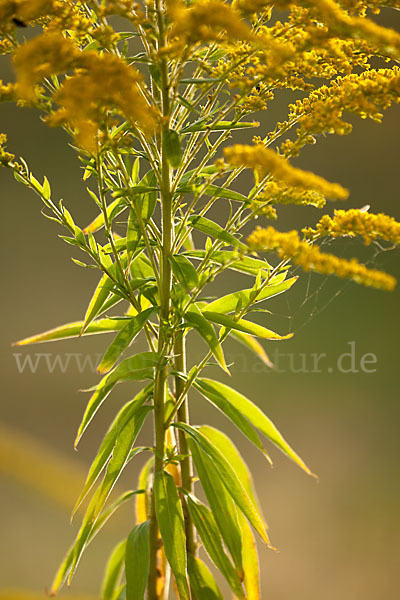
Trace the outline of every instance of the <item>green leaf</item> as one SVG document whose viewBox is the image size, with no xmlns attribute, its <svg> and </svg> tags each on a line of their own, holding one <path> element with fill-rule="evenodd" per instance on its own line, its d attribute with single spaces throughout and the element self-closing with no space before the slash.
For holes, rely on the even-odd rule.
<svg viewBox="0 0 400 600">
<path fill-rule="evenodd" d="M 179 253 L 179 255 L 170 256 L 170 260 L 174 276 L 175 276 L 179 283 L 183 286 L 186 291 L 189 291 L 195 288 L 199 285 L 199 280 L 197 272 L 195 268 L 189 260 L 183 255 Z"/>
<path fill-rule="evenodd" d="M 98 372 L 102 374 L 107 373 L 115 364 L 122 354 L 143 328 L 149 319 L 155 311 L 154 307 L 152 307 L 130 318 L 124 327 L 120 331 L 114 339 L 104 355 L 98 367 Z"/>
<path fill-rule="evenodd" d="M 234 312 L 240 302 L 242 307 L 247 306 L 250 302 L 254 289 L 245 289 L 224 296 L 210 303 L 206 308 L 207 311 L 224 314 Z M 275 296 L 284 292 L 290 288 L 294 284 L 298 277 L 294 277 L 275 285 L 269 285 L 262 290 L 253 301 L 253 304 Z"/>
<path fill-rule="evenodd" d="M 208 400 L 230 419 L 247 438 L 265 455 L 269 462 L 272 462 L 259 437 L 252 426 L 236 406 L 229 401 L 228 397 L 225 397 L 221 394 L 215 393 L 213 389 L 206 384 L 204 379 L 198 379 L 193 384 L 196 389 Z"/>
<path fill-rule="evenodd" d="M 173 168 L 177 168 L 180 166 L 182 158 L 182 151 L 180 139 L 178 133 L 174 130 L 168 129 L 163 132 L 163 150 L 166 156 L 168 161 Z"/>
<path fill-rule="evenodd" d="M 123 201 L 119 198 L 110 203 L 107 208 L 107 216 L 109 219 L 111 215 L 116 216 L 122 212 L 127 208 L 126 202 Z M 102 211 L 92 222 L 83 229 L 84 234 L 91 232 L 92 234 L 103 228 L 105 224 L 104 214 Z"/>
<path fill-rule="evenodd" d="M 79 539 L 79 533 L 77 539 L 72 547 L 70 548 L 62 562 L 56 574 L 51 587 L 50 595 L 54 596 L 63 585 L 70 573 L 72 579 L 71 569 L 74 558 L 74 554 L 77 548 L 78 540 L 79 542 L 79 547 L 80 557 L 83 551 L 101 530 L 108 520 L 120 506 L 130 499 L 136 494 L 142 492 L 140 490 L 126 492 L 108 507 L 98 518 L 96 522 L 92 523 L 90 527 L 85 526 L 85 529 L 82 536 Z M 79 562 L 79 557 L 78 560 L 76 564 Z"/>
<path fill-rule="evenodd" d="M 126 546 L 125 566 L 126 580 L 126 600 L 143 600 L 145 596 L 147 582 L 150 566 L 150 540 L 149 536 L 150 528 L 150 520 L 136 526 L 129 535 Z"/>
<path fill-rule="evenodd" d="M 154 485 L 154 495 L 157 518 L 166 556 L 169 563 L 174 574 L 180 600 L 189 600 L 190 597 L 186 574 L 186 544 L 183 512 L 178 493 L 173 477 L 165 472 L 159 472 L 155 474 Z"/>
<path fill-rule="evenodd" d="M 221 325 L 229 329 L 233 329 L 265 339 L 274 340 L 281 340 L 293 338 L 293 333 L 282 336 L 273 331 L 266 328 L 260 325 L 244 319 L 235 319 L 227 315 L 212 311 L 207 310 L 203 310 L 203 315 L 210 321 Z"/>
<path fill-rule="evenodd" d="M 236 191 L 229 189 L 230 188 L 219 187 L 212 184 L 209 184 L 204 192 L 208 195 L 214 197 L 230 199 L 236 201 L 242 202 L 247 204 L 249 202 L 247 197 L 240 193 Z"/>
<path fill-rule="evenodd" d="M 203 131 L 227 131 L 233 129 L 243 129 L 251 127 L 258 127 L 260 122 L 243 122 L 221 121 L 213 124 L 207 125 L 204 118 L 186 127 L 181 130 L 181 134 Z M 206 80 L 201 80 L 202 82 L 206 82 Z M 211 82 L 216 80 L 210 79 Z M 198 80 L 195 81 L 198 83 Z"/>
<path fill-rule="evenodd" d="M 108 299 L 111 292 L 114 287 L 114 282 L 109 278 L 107 274 L 104 274 L 101 279 L 91 299 L 86 312 L 84 320 L 84 324 L 82 328 L 82 334 L 87 327 L 100 312 L 103 307 L 105 303 Z"/>
<path fill-rule="evenodd" d="M 228 268 L 240 272 L 255 276 L 261 272 L 264 278 L 268 277 L 268 273 L 271 269 L 271 266 L 266 261 L 252 258 L 247 256 L 240 256 L 237 250 L 233 251 L 224 250 L 214 252 L 210 257 L 211 262 L 221 265 L 229 264 Z M 206 255 L 206 250 L 193 250 L 185 253 L 187 256 L 202 260 Z"/>
<path fill-rule="evenodd" d="M 126 540 L 124 540 L 116 546 L 111 554 L 107 564 L 103 580 L 101 594 L 101 600 L 113 600 L 115 593 L 118 588 L 122 573 L 124 564 L 126 545 Z"/>
<path fill-rule="evenodd" d="M 243 591 L 239 577 L 229 558 L 225 553 L 219 531 L 212 512 L 196 498 L 190 494 L 185 494 L 185 497 L 191 518 L 192 517 L 194 524 L 208 554 L 216 566 L 224 576 L 233 592 L 240 598 L 244 598 Z"/>
<path fill-rule="evenodd" d="M 253 336 L 233 329 L 230 333 L 231 337 L 235 338 L 252 352 L 258 356 L 262 362 L 270 368 L 274 368 L 273 364 L 270 360 L 263 347 Z"/>
<path fill-rule="evenodd" d="M 188 558 L 188 573 L 191 587 L 194 597 L 203 600 L 223 600 L 223 597 L 217 585 L 213 576 L 206 565 L 198 558 L 189 553 Z"/>
<path fill-rule="evenodd" d="M 75 443 L 76 447 L 84 432 L 102 403 L 110 393 L 115 385 L 120 381 L 152 379 L 153 375 L 153 370 L 158 364 L 160 360 L 159 354 L 150 352 L 143 352 L 124 360 L 114 369 L 100 381 L 90 399 L 79 427 Z"/>
<path fill-rule="evenodd" d="M 188 224 L 192 227 L 201 232 L 228 245 L 231 245 L 247 251 L 247 246 L 238 240 L 235 236 L 228 232 L 219 225 L 210 220 L 205 217 L 197 215 L 191 215 L 188 220 Z"/>
<path fill-rule="evenodd" d="M 63 325 L 53 329 L 23 339 L 18 341 L 13 344 L 19 346 L 50 341 L 56 341 L 62 339 L 77 337 L 80 335 L 84 322 L 85 321 L 78 321 Z M 118 331 L 125 327 L 128 321 L 127 317 L 113 317 L 90 322 L 83 335 L 90 335 Z"/>
<path fill-rule="evenodd" d="M 238 515 L 242 538 L 242 557 L 244 576 L 244 584 L 246 591 L 246 600 L 261 600 L 261 598 L 259 564 L 256 545 L 253 533 L 247 521 L 241 512 Z"/>
<path fill-rule="evenodd" d="M 225 360 L 221 345 L 214 329 L 214 328 L 202 314 L 196 305 L 192 304 L 185 314 L 185 318 L 188 323 L 197 330 L 201 336 L 205 340 L 222 369 L 226 372 L 229 373 Z"/>
<path fill-rule="evenodd" d="M 223 484 L 220 475 L 213 462 L 205 453 L 201 451 L 197 445 L 192 439 L 188 439 L 189 448 L 195 464 L 196 470 L 214 517 L 222 537 L 231 555 L 237 571 L 240 577 L 243 578 L 241 535 L 238 522 L 238 512 L 232 498 Z"/>
<path fill-rule="evenodd" d="M 222 383 L 204 378 L 199 378 L 196 383 L 209 394 L 215 396 L 219 396 L 227 400 L 234 406 L 264 435 L 277 446 L 290 458 L 308 474 L 313 475 L 311 471 L 286 441 L 272 422 L 258 407 L 242 394 Z"/>
<path fill-rule="evenodd" d="M 151 383 L 138 393 L 133 400 L 127 403 L 119 412 L 110 426 L 90 467 L 84 487 L 76 503 L 72 514 L 74 514 L 94 484 L 107 463 L 112 453 L 120 431 L 135 414 L 143 404 L 147 401 L 151 394 L 153 389 L 153 384 Z"/>
<path fill-rule="evenodd" d="M 129 216 L 128 221 L 126 242 L 128 254 L 132 255 L 137 247 L 141 237 L 141 232 L 137 221 L 137 217 L 135 212 L 132 207 L 129 212 Z"/>
<path fill-rule="evenodd" d="M 152 410 L 152 406 L 143 406 L 139 408 L 119 431 L 112 453 L 112 455 L 108 463 L 104 478 L 99 488 L 97 499 L 92 518 L 96 519 L 102 510 L 106 501 L 114 486 L 123 471 L 126 464 L 132 457 L 132 447 L 142 427 L 144 421 L 148 413 Z M 133 450 L 135 454 L 143 451 L 143 448 L 137 448 Z"/>
<path fill-rule="evenodd" d="M 217 449 L 213 445 L 198 429 L 183 423 L 177 423 L 173 426 L 183 429 L 187 435 L 191 437 L 197 445 L 199 449 L 203 452 L 214 462 L 215 466 L 219 472 L 221 480 L 237 506 L 244 514 L 266 544 L 270 546 L 269 540 L 262 517 L 233 469 L 222 453 Z"/>
</svg>

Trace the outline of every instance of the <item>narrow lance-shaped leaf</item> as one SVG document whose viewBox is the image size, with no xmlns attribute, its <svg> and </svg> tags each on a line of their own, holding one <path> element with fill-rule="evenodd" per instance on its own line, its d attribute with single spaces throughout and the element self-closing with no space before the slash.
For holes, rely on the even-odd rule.
<svg viewBox="0 0 400 600">
<path fill-rule="evenodd" d="M 125 561 L 126 587 L 126 600 L 144 600 L 150 565 L 150 540 L 149 536 L 150 526 L 150 521 L 145 521 L 134 528 L 127 539 Z"/>
<path fill-rule="evenodd" d="M 108 507 L 98 518 L 96 522 L 92 524 L 92 527 L 85 530 L 85 545 L 87 546 L 95 537 L 103 527 L 111 516 L 115 513 L 118 508 L 127 501 L 131 499 L 135 494 L 142 493 L 142 490 L 127 491 Z M 54 596 L 64 584 L 70 572 L 76 546 L 76 541 L 75 544 L 70 548 L 62 562 L 56 574 L 51 587 L 50 595 Z"/>
<path fill-rule="evenodd" d="M 175 483 L 172 476 L 165 472 L 159 472 L 155 474 L 154 485 L 154 493 L 157 518 L 166 556 L 175 577 L 180 600 L 190 600 L 190 595 L 187 580 L 186 543 L 182 508 Z"/>
<path fill-rule="evenodd" d="M 105 221 L 103 212 L 101 212 L 92 222 L 83 229 L 84 234 L 89 232 L 94 233 L 104 227 Z M 115 216 L 121 213 L 127 207 L 126 203 L 119 198 L 110 203 L 107 208 L 107 212 L 108 218 L 113 212 L 114 216 Z"/>
<path fill-rule="evenodd" d="M 262 433 L 308 474 L 313 475 L 308 467 L 286 441 L 271 420 L 262 412 L 260 408 L 243 395 L 235 390 L 224 384 L 207 378 L 199 378 L 196 383 L 201 387 L 202 393 L 215 397 L 217 395 L 227 400 L 233 405 Z"/>
<path fill-rule="evenodd" d="M 138 334 L 142 330 L 146 323 L 154 312 L 154 308 L 152 307 L 129 319 L 124 327 L 117 335 L 105 353 L 98 367 L 98 372 L 102 374 L 107 372 L 114 366 L 118 359 Z"/>
<path fill-rule="evenodd" d="M 265 279 L 272 267 L 266 261 L 246 256 L 239 256 L 238 251 L 220 250 L 212 253 L 210 257 L 211 262 L 221 265 L 229 264 L 229 269 L 248 274 L 248 275 L 257 276 L 260 270 Z M 206 255 L 206 250 L 191 250 L 184 253 L 187 254 L 186 255 L 195 259 L 202 260 Z"/>
<path fill-rule="evenodd" d="M 94 318 L 98 315 L 106 301 L 107 301 L 112 290 L 114 286 L 114 282 L 109 278 L 107 274 L 104 274 L 101 279 L 91 299 L 89 304 L 85 315 L 84 322 L 81 333 L 84 333 L 85 330 Z"/>
<path fill-rule="evenodd" d="M 212 443 L 197 429 L 183 423 L 178 423 L 174 426 L 181 428 L 194 440 L 201 452 L 204 452 L 207 456 L 211 458 L 220 474 L 223 484 L 232 497 L 238 508 L 242 511 L 263 540 L 269 547 L 270 544 L 263 520 L 254 504 L 234 471 L 222 453 L 214 447 Z"/>
<path fill-rule="evenodd" d="M 239 301 L 243 307 L 249 305 L 251 297 L 253 293 L 253 289 L 246 289 L 226 295 L 210 303 L 206 308 L 207 311 L 216 312 L 223 314 L 234 312 Z M 266 299 L 271 298 L 286 291 L 294 284 L 298 277 L 294 277 L 292 278 L 273 285 L 273 281 L 258 294 L 253 303 L 257 303 Z"/>
<path fill-rule="evenodd" d="M 190 585 L 195 597 L 204 600 L 223 600 L 223 597 L 211 572 L 201 559 L 190 554 L 188 556 L 188 572 L 190 583 Z"/>
<path fill-rule="evenodd" d="M 122 361 L 116 368 L 103 378 L 97 386 L 94 393 L 91 397 L 86 408 L 81 424 L 80 424 L 75 442 L 76 447 L 84 432 L 102 403 L 110 393 L 115 385 L 120 381 L 129 380 L 137 380 L 152 379 L 153 375 L 153 370 L 158 364 L 160 360 L 160 356 L 156 353 L 150 352 L 143 352 Z"/>
<path fill-rule="evenodd" d="M 274 340 L 282 340 L 289 339 L 294 336 L 292 333 L 282 336 L 273 331 L 266 328 L 256 323 L 243 319 L 235 319 L 227 315 L 212 311 L 207 310 L 203 310 L 203 315 L 211 322 L 221 325 L 228 329 L 233 329 L 265 339 Z"/>
<path fill-rule="evenodd" d="M 113 550 L 107 563 L 102 585 L 101 596 L 101 600 L 113 600 L 115 593 L 118 588 L 124 565 L 126 546 L 126 540 L 122 540 Z"/>
<path fill-rule="evenodd" d="M 80 335 L 84 322 L 85 321 L 78 321 L 63 325 L 47 331 L 23 339 L 13 344 L 19 346 L 50 341 L 54 341 L 76 337 Z M 110 317 L 112 318 L 101 319 L 91 322 L 85 330 L 83 335 L 90 335 L 119 331 L 127 325 L 128 321 L 127 317 Z"/>
<path fill-rule="evenodd" d="M 200 451 L 197 445 L 192 439 L 188 439 L 188 443 L 190 450 L 196 469 L 199 478 L 223 540 L 231 555 L 240 579 L 243 577 L 241 535 L 238 520 L 238 512 L 231 496 L 223 484 L 219 473 L 211 459 L 204 453 Z"/>
<path fill-rule="evenodd" d="M 242 556 L 244 575 L 244 584 L 246 591 L 246 600 L 261 600 L 259 563 L 256 545 L 253 533 L 246 519 L 241 512 L 238 516 L 242 537 Z"/>
<path fill-rule="evenodd" d="M 90 467 L 84 487 L 76 503 L 72 514 L 74 514 L 85 497 L 90 490 L 107 463 L 111 455 L 117 439 L 119 432 L 150 396 L 154 384 L 151 383 L 138 393 L 135 398 L 126 404 L 119 412 L 110 426 Z"/>
<path fill-rule="evenodd" d="M 225 360 L 221 345 L 214 329 L 214 328 L 202 314 L 198 307 L 193 303 L 185 314 L 185 318 L 188 323 L 194 327 L 207 343 L 222 369 L 228 373 L 229 373 Z"/>
<path fill-rule="evenodd" d="M 262 345 L 252 335 L 242 332 L 233 329 L 230 333 L 231 337 L 235 338 L 252 352 L 257 355 L 260 360 L 266 365 L 270 368 L 274 368 L 273 364 L 266 353 Z"/>
<path fill-rule="evenodd" d="M 235 236 L 224 229 L 219 225 L 203 216 L 192 215 L 188 220 L 188 224 L 192 227 L 201 232 L 228 245 L 231 245 L 247 251 L 247 246 L 238 240 Z"/>
<path fill-rule="evenodd" d="M 154 463 L 154 455 L 145 463 L 140 472 L 138 480 L 138 489 L 144 489 L 145 493 L 137 496 L 136 503 L 136 519 L 137 523 L 141 523 L 147 520 L 149 515 L 150 510 L 150 506 L 148 490 L 149 484 L 150 476 L 152 472 Z"/>
<path fill-rule="evenodd" d="M 203 384 L 201 379 L 194 381 L 194 386 L 200 393 L 223 413 L 228 418 L 235 424 L 238 428 L 257 448 L 263 452 L 269 462 L 272 462 L 259 437 L 250 423 L 234 405 L 230 403 L 228 399 L 219 394 L 214 394 L 211 390 L 203 389 L 207 387 Z"/>
<path fill-rule="evenodd" d="M 177 168 L 180 166 L 182 158 L 182 151 L 180 139 L 178 134 L 175 130 L 168 129 L 163 132 L 163 150 L 166 156 L 168 161 L 173 168 Z"/>
<path fill-rule="evenodd" d="M 180 254 L 180 255 L 171 256 L 170 259 L 171 264 L 174 275 L 178 281 L 184 288 L 186 291 L 190 291 L 198 286 L 199 282 L 198 274 L 196 270 L 192 264 L 184 255 Z"/>
<path fill-rule="evenodd" d="M 143 447 L 131 450 L 142 427 L 144 421 L 148 413 L 152 410 L 152 406 L 141 406 L 119 432 L 115 444 L 112 455 L 108 463 L 104 478 L 99 488 L 99 493 L 93 515 L 93 518 L 97 518 L 104 506 L 107 499 L 119 477 L 120 477 L 128 460 L 132 458 L 133 454 L 137 454 L 143 452 Z"/>
<path fill-rule="evenodd" d="M 236 571 L 224 550 L 219 532 L 213 515 L 211 511 L 195 497 L 189 494 L 184 494 L 190 514 L 193 520 L 194 524 L 208 554 L 216 566 L 224 576 L 235 595 L 241 598 L 244 598 L 241 582 Z"/>
</svg>

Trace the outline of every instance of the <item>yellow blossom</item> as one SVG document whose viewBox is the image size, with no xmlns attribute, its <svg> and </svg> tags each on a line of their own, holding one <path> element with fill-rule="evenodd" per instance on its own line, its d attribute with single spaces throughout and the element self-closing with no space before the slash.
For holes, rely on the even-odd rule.
<svg viewBox="0 0 400 600">
<path fill-rule="evenodd" d="M 335 255 L 321 252 L 319 248 L 306 241 L 301 240 L 296 230 L 285 233 L 279 232 L 271 226 L 265 229 L 258 228 L 248 237 L 247 242 L 250 248 L 254 250 L 275 251 L 281 260 L 289 260 L 300 266 L 306 271 L 313 271 L 323 274 L 329 275 L 333 274 L 341 278 L 347 278 L 364 285 L 392 291 L 396 284 L 396 280 L 390 275 L 374 269 L 369 269 L 353 258 L 349 260 L 340 258 Z"/>
<path fill-rule="evenodd" d="M 70 39 L 62 37 L 59 33 L 46 33 L 35 38 L 20 46 L 15 54 L 14 60 L 14 64 L 18 79 L 17 90 L 20 96 L 31 101 L 34 97 L 34 88 L 42 79 L 54 74 L 64 73 L 72 67 L 79 53 L 77 47 Z"/>
<path fill-rule="evenodd" d="M 77 74 L 67 79 L 54 96 L 54 100 L 61 108 L 47 121 L 52 125 L 70 124 L 75 129 L 78 143 L 88 150 L 95 151 L 97 144 L 97 132 L 102 121 L 104 109 L 115 109 L 123 114 L 125 118 L 134 123 L 147 132 L 152 132 L 154 125 L 154 115 L 141 93 L 139 87 L 142 80 L 140 73 L 133 67 L 126 64 L 122 59 L 109 53 L 99 54 L 95 52 L 85 52 L 79 58 L 79 64 L 81 68 Z"/>
<path fill-rule="evenodd" d="M 311 228 L 304 229 L 303 232 L 307 238 L 313 239 L 317 237 L 330 236 L 334 238 L 344 236 L 359 236 L 363 237 L 365 244 L 368 245 L 378 238 L 400 246 L 400 223 L 393 218 L 383 213 L 376 214 L 354 209 L 349 210 L 335 210 L 333 218 L 328 215 L 324 215 L 317 224 L 315 229 Z"/>
<path fill-rule="evenodd" d="M 4 134 L 0 133 L 0 165 L 5 166 L 9 166 L 9 163 L 14 159 L 14 155 L 9 153 L 5 150 L 5 146 L 7 142 L 7 136 Z"/>
<path fill-rule="evenodd" d="M 262 192 L 257 197 L 257 199 L 269 201 L 274 204 L 281 204 L 310 205 L 320 209 L 327 204 L 325 198 L 321 193 L 314 190 L 304 190 L 286 185 L 281 183 L 269 182 L 264 188 Z"/>
<path fill-rule="evenodd" d="M 170 18 L 172 23 L 171 38 L 177 38 L 181 44 L 185 45 L 214 40 L 219 38 L 221 33 L 226 34 L 227 38 L 235 40 L 240 39 L 246 40 L 254 38 L 248 26 L 230 6 L 221 0 L 200 0 L 194 3 L 188 9 L 185 4 L 177 0 L 170 0 L 167 5 Z"/>
<path fill-rule="evenodd" d="M 242 166 L 254 169 L 260 172 L 264 175 L 269 173 L 276 180 L 293 187 L 305 190 L 314 190 L 322 194 L 327 197 L 338 199 L 346 199 L 348 195 L 348 191 L 338 184 L 328 182 L 324 179 L 313 173 L 293 167 L 287 160 L 262 144 L 257 144 L 253 146 L 243 145 L 238 144 L 224 149 L 225 160 L 232 165 L 238 167 Z"/>
</svg>

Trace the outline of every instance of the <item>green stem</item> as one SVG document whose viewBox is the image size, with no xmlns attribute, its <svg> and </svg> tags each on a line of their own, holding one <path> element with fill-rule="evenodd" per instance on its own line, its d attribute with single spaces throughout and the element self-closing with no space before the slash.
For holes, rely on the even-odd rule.
<svg viewBox="0 0 400 600">
<path fill-rule="evenodd" d="M 161 356 L 166 356 L 168 352 L 172 275 L 170 263 L 173 230 L 172 219 L 171 170 L 163 149 L 165 132 L 168 127 L 170 109 L 169 100 L 168 66 L 166 60 L 162 57 L 160 64 L 162 87 L 161 91 L 162 113 L 164 119 L 160 142 L 161 162 L 161 175 L 160 190 L 162 213 L 162 242 L 160 268 L 160 324 L 158 342 L 158 351 Z M 166 387 L 168 374 L 168 365 L 157 369 L 155 381 L 154 400 L 154 422 L 155 454 L 154 477 L 163 470 L 165 450 L 165 430 L 164 426 L 165 418 Z M 150 543 L 150 567 L 148 583 L 148 600 L 158 600 L 157 593 L 157 583 L 158 573 L 157 568 L 158 526 L 155 505 L 154 493 L 153 491 L 151 508 Z M 158 28 L 158 46 L 162 48 L 165 44 L 164 16 L 160 0 L 156 0 L 155 5 Z"/>
<path fill-rule="evenodd" d="M 182 487 L 185 491 L 191 492 L 193 487 L 192 468 L 192 462 L 186 437 L 182 429 L 178 429 L 179 449 L 179 453 L 185 457 L 180 461 L 181 479 Z M 186 372 L 186 357 L 185 338 L 184 333 L 178 332 L 174 345 L 175 363 L 176 370 L 180 372 Z M 196 554 L 196 545 L 194 531 L 194 525 L 186 506 L 184 504 L 183 509 L 184 516 L 187 553 Z M 183 401 L 177 412 L 178 421 L 182 423 L 189 423 L 189 409 L 187 396 L 185 396 Z M 184 390 L 185 382 L 179 377 L 175 377 L 175 397 L 180 398 Z"/>
</svg>

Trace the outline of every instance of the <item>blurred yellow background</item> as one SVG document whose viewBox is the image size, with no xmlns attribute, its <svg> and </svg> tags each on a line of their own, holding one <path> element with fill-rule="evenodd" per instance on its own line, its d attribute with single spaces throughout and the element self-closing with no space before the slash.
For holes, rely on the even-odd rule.
<svg viewBox="0 0 400 600">
<path fill-rule="evenodd" d="M 400 533 L 400 485 L 398 463 L 400 457 L 398 372 L 399 306 L 400 288 L 391 294 L 304 274 L 300 283 L 269 305 L 274 315 L 259 315 L 260 322 L 271 323 L 281 332 L 294 331 L 293 341 L 264 345 L 271 358 L 278 347 L 282 372 L 267 371 L 238 345 L 227 344 L 228 359 L 235 362 L 231 384 L 260 404 L 321 480 L 317 484 L 272 448 L 274 469 L 230 425 L 227 420 L 194 394 L 190 410 L 194 423 L 209 423 L 232 434 L 251 468 L 270 530 L 271 542 L 281 550 L 278 555 L 260 546 L 263 597 L 275 600 L 369 600 L 398 598 L 398 552 Z M 95 384 L 97 377 L 88 367 L 81 372 L 73 359 L 64 374 L 58 367 L 50 374 L 42 357 L 36 372 L 19 372 L 16 352 L 22 361 L 27 354 L 59 352 L 95 356 L 105 350 L 109 338 L 101 336 L 19 349 L 10 345 L 17 339 L 82 317 L 98 277 L 96 271 L 80 269 L 72 263 L 69 256 L 81 257 L 57 237 L 57 227 L 41 216 L 39 200 L 13 180 L 10 172 L 0 170 L 2 267 L 1 324 L 1 388 L 2 394 L 1 431 L 18 431 L 39 441 L 49 455 L 61 455 L 68 463 L 46 476 L 55 490 L 51 501 L 32 487 L 22 485 L 10 476 L 10 458 L 0 444 L 0 529 L 0 588 L 22 588 L 40 591 L 49 586 L 55 570 L 73 538 L 78 521 L 70 525 L 68 511 L 58 497 L 71 498 L 74 482 L 63 475 L 75 466 L 83 475 L 109 422 L 124 399 L 129 399 L 136 387 L 126 383 L 106 401 L 75 454 L 71 445 L 88 396 L 77 391 Z M 352 136 L 330 137 L 307 149 L 297 163 L 351 189 L 351 195 L 344 207 L 360 207 L 370 203 L 372 212 L 386 212 L 400 219 L 399 164 L 400 149 L 399 128 L 400 106 L 387 111 L 382 125 L 355 119 Z M 24 156 L 36 176 L 48 175 L 55 200 L 62 197 L 80 225 L 85 225 L 97 211 L 85 191 L 78 162 L 62 131 L 45 128 L 36 112 L 3 104 L 0 108 L 0 129 L 9 135 L 9 151 Z M 86 553 L 73 583 L 73 594 L 98 594 L 103 566 L 114 544 L 128 534 L 133 525 L 133 507 L 128 505 L 109 523 Z M 306 223 L 312 225 L 319 217 L 318 210 L 284 208 L 278 227 L 283 230 Z M 399 253 L 379 253 L 374 263 L 400 278 Z M 281 97 L 276 110 L 263 114 L 261 132 L 271 129 L 276 117 L 285 115 L 285 97 Z M 337 357 L 354 349 L 358 372 L 339 372 Z M 130 464 L 120 486 L 133 489 L 144 455 Z M 215 295 L 246 285 L 246 278 L 231 277 L 212 288 Z M 328 354 L 321 362 L 321 373 L 311 372 L 313 354 Z M 359 367 L 364 354 L 376 355 L 376 364 L 368 363 L 369 374 Z M 35 453 L 32 447 L 20 469 L 29 472 Z M 148 443 L 151 430 L 149 421 L 139 441 Z M 202 349 L 193 336 L 192 361 Z M 348 356 L 341 365 L 349 370 L 352 365 Z M 358 253 L 359 245 L 352 243 L 348 252 Z M 292 372 L 301 369 L 304 359 L 308 372 Z M 322 310 L 333 295 L 336 299 Z"/>
</svg>

